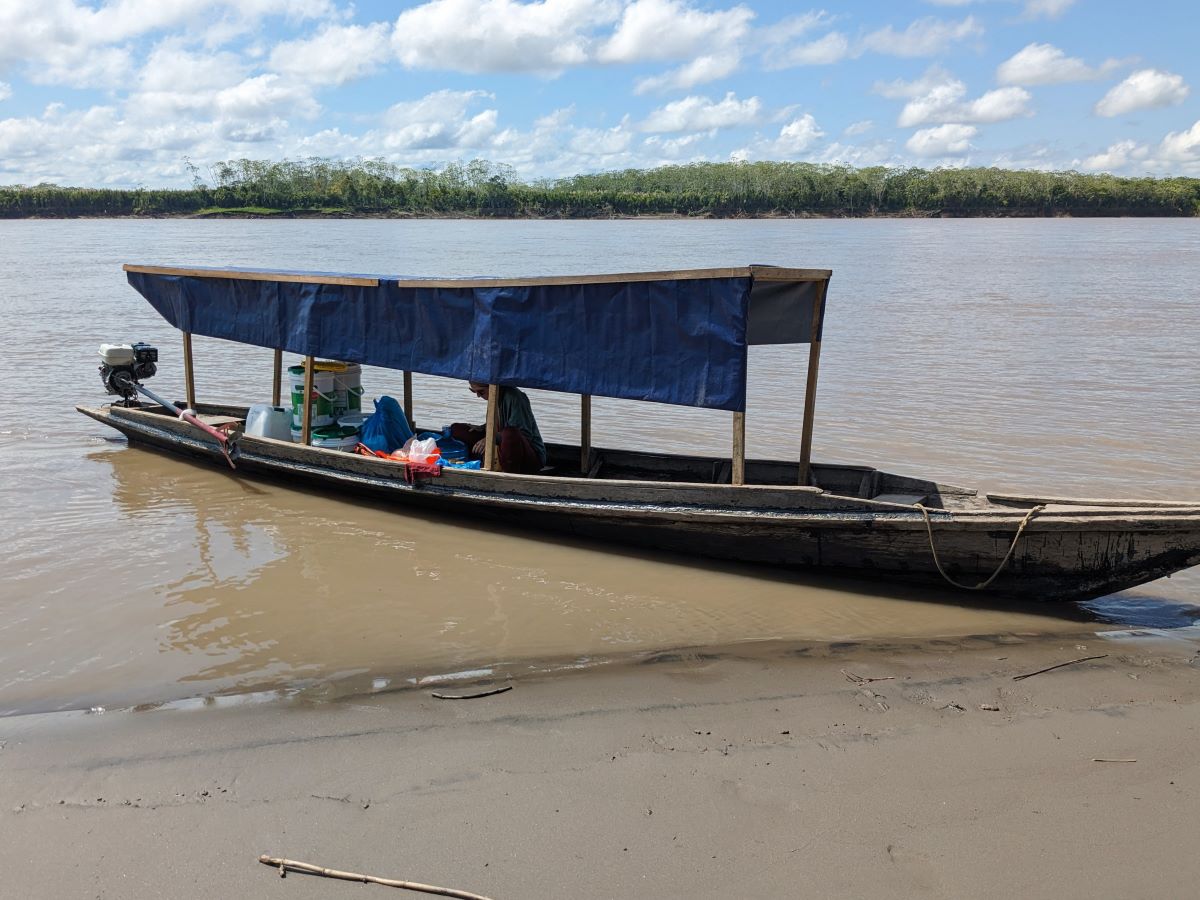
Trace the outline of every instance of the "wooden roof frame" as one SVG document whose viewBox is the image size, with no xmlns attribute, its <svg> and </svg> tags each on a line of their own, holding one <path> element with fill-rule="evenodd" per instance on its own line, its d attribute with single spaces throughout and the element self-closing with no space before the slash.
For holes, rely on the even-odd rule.
<svg viewBox="0 0 1200 900">
<path fill-rule="evenodd" d="M 413 288 L 480 288 L 557 285 L 594 284 L 648 281 L 751 277 L 758 281 L 781 282 L 817 282 L 829 280 L 833 271 L 822 269 L 803 269 L 758 265 L 743 267 L 672 270 L 648 272 L 596 274 L 518 278 L 419 278 L 395 276 L 397 286 Z M 127 272 L 183 277 L 218 278 L 238 280 L 291 282 L 376 287 L 382 280 L 393 281 L 393 276 L 345 275 L 332 273 L 255 270 L 223 267 L 167 266 L 126 263 L 122 269 Z"/>
</svg>

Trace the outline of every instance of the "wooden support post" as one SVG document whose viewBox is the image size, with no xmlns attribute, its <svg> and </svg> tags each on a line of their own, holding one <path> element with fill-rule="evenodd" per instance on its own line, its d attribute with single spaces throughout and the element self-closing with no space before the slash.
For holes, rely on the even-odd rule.
<svg viewBox="0 0 1200 900">
<path fill-rule="evenodd" d="M 743 485 L 745 481 L 745 411 L 741 411 L 733 413 L 733 438 L 731 472 L 731 484 L 736 485 Z"/>
<path fill-rule="evenodd" d="M 315 358 L 311 355 L 305 357 L 304 403 L 302 416 L 301 443 L 305 446 L 309 446 L 311 441 L 312 425 L 312 415 L 315 367 Z"/>
<path fill-rule="evenodd" d="M 495 384 L 490 384 L 488 390 L 487 409 L 485 431 L 485 450 L 483 464 L 483 470 L 494 471 L 497 467 L 496 441 L 498 412 L 499 386 Z"/>
<path fill-rule="evenodd" d="M 273 386 L 272 389 L 272 405 L 277 407 L 281 405 L 282 387 L 282 349 L 276 348 L 274 352 Z"/>
<path fill-rule="evenodd" d="M 809 349 L 809 356 L 804 405 L 801 448 L 799 471 L 799 485 L 807 485 L 810 480 L 812 436 L 815 410 L 816 389 L 821 347 L 822 325 L 828 281 L 817 284 L 813 310 Z"/>
<path fill-rule="evenodd" d="M 590 468 L 591 446 L 591 395 L 585 394 L 581 397 L 580 463 L 580 471 L 586 478 Z"/>
<path fill-rule="evenodd" d="M 188 408 L 194 410 L 196 406 L 196 400 L 191 333 L 184 331 L 183 336 L 183 355 L 185 386 L 185 400 Z"/>
<path fill-rule="evenodd" d="M 406 370 L 403 374 L 403 409 L 410 426 L 415 430 L 413 404 L 413 389 L 412 372 Z"/>
</svg>

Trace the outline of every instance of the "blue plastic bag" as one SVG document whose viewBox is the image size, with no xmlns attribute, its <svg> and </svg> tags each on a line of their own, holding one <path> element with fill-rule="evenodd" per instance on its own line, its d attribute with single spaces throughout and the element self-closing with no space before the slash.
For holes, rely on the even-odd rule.
<svg viewBox="0 0 1200 900">
<path fill-rule="evenodd" d="M 453 460 L 466 460 L 468 456 L 468 448 L 464 443 L 450 436 L 450 428 L 448 427 L 442 432 L 423 432 L 417 435 L 418 439 L 424 439 L 431 438 L 435 440 L 443 458 Z"/>
<path fill-rule="evenodd" d="M 413 431 L 398 401 L 388 395 L 374 400 L 375 412 L 365 420 L 360 430 L 360 442 L 372 450 L 391 453 L 400 448 L 413 436 Z"/>
</svg>

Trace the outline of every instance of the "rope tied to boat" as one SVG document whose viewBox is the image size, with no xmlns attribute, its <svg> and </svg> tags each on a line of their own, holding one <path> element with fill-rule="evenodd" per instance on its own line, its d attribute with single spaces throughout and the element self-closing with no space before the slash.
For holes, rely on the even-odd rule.
<svg viewBox="0 0 1200 900">
<path fill-rule="evenodd" d="M 1035 505 L 1026 514 L 1020 523 L 1008 550 L 996 569 L 989 578 L 975 585 L 963 584 L 950 577 L 943 568 L 938 557 L 928 508 L 919 503 L 915 506 L 921 511 L 926 525 L 932 557 L 938 572 L 950 584 L 955 587 L 966 590 L 982 590 L 987 588 L 1002 572 L 1012 555 L 1026 527 L 1034 516 L 1045 509 L 1045 505 Z"/>
</svg>

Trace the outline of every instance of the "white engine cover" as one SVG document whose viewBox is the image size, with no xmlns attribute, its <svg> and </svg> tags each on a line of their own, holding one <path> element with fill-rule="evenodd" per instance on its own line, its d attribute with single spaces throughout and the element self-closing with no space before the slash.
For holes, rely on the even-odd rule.
<svg viewBox="0 0 1200 900">
<path fill-rule="evenodd" d="M 99 354 L 104 364 L 111 366 L 131 365 L 134 361 L 134 352 L 132 346 L 127 344 L 102 344 L 99 349 Z"/>
</svg>

